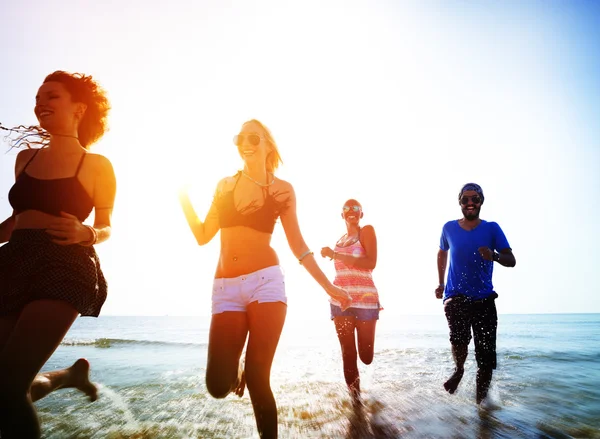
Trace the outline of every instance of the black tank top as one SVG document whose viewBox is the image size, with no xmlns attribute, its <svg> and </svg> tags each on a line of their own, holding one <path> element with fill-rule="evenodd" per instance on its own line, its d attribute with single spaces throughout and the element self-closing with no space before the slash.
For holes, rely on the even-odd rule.
<svg viewBox="0 0 600 439">
<path fill-rule="evenodd" d="M 265 188 L 265 197 L 263 206 L 257 206 L 255 200 L 239 212 L 236 208 L 233 197 L 234 191 L 241 176 L 241 172 L 239 172 L 234 187 L 229 191 L 220 194 L 216 201 L 220 227 L 225 228 L 239 226 L 245 226 L 261 232 L 272 234 L 277 219 L 284 211 L 287 207 L 289 197 L 282 201 L 276 199 L 277 193 L 269 193 L 267 188 Z"/>
<path fill-rule="evenodd" d="M 93 201 L 83 187 L 77 177 L 87 152 L 83 154 L 74 176 L 70 177 L 54 179 L 38 179 L 31 176 L 25 170 L 38 153 L 38 149 L 27 163 L 17 178 L 8 195 L 9 201 L 16 214 L 29 210 L 36 210 L 56 216 L 60 216 L 61 211 L 74 215 L 82 222 L 88 217 L 93 208 Z"/>
</svg>

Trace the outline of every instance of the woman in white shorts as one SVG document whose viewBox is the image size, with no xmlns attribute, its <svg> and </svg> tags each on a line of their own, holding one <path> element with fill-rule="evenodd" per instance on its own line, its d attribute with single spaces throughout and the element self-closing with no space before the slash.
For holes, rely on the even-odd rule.
<svg viewBox="0 0 600 439">
<path fill-rule="evenodd" d="M 299 261 L 330 296 L 346 306 L 350 304 L 351 299 L 347 292 L 333 285 L 319 267 L 303 238 L 298 224 L 294 189 L 290 183 L 275 177 L 274 173 L 281 160 L 276 144 L 269 130 L 258 120 L 250 120 L 242 125 L 240 133 L 233 138 L 245 167 L 233 176 L 224 178 L 218 182 L 212 204 L 204 222 L 199 220 L 185 191 L 181 193 L 180 200 L 189 225 L 199 245 L 207 244 L 221 229 L 221 248 L 214 281 L 212 300 L 212 316 L 209 339 L 206 381 L 208 391 L 214 398 L 223 398 L 233 391 L 241 397 L 247 384 L 252 403 L 260 438 L 277 438 L 277 408 L 270 386 L 270 370 L 285 319 L 287 307 L 284 278 L 277 254 L 269 243 L 278 217 L 284 229 L 290 248 Z M 239 363 L 247 339 L 245 362 Z"/>
</svg>

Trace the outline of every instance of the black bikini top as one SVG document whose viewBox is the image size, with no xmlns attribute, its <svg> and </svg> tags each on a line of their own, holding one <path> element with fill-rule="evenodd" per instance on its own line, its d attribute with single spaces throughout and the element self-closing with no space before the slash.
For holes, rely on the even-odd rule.
<svg viewBox="0 0 600 439">
<path fill-rule="evenodd" d="M 27 163 L 17 178 L 8 195 L 9 201 L 16 214 L 29 210 L 37 210 L 51 215 L 60 216 L 61 211 L 74 215 L 82 222 L 88 217 L 93 208 L 93 201 L 77 178 L 84 159 L 87 154 L 83 153 L 74 176 L 70 177 L 54 179 L 40 179 L 30 176 L 25 170 L 38 153 L 38 149 Z"/>
<path fill-rule="evenodd" d="M 241 171 L 236 174 L 236 181 L 234 187 L 229 191 L 221 193 L 215 200 L 217 206 L 220 228 L 226 228 L 238 226 L 245 226 L 261 232 L 272 234 L 277 218 L 284 212 L 288 205 L 289 197 L 281 201 L 276 200 L 278 193 L 269 193 L 268 188 L 264 188 L 265 197 L 263 206 L 257 206 L 256 200 L 254 200 L 240 211 L 235 207 L 233 194 L 241 175 Z"/>
</svg>

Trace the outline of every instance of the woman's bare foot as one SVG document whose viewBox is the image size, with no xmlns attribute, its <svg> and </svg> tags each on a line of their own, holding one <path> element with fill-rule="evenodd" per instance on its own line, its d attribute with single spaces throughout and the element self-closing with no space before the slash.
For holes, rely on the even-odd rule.
<svg viewBox="0 0 600 439">
<path fill-rule="evenodd" d="M 245 378 L 245 359 L 242 359 L 240 362 L 239 368 L 237 385 L 234 391 L 234 392 L 238 397 L 242 397 L 244 393 L 246 385 Z"/>
<path fill-rule="evenodd" d="M 455 392 L 462 378 L 464 373 L 464 369 L 459 369 L 457 368 L 453 374 L 444 384 L 444 386 L 445 390 L 452 394 Z"/>
<path fill-rule="evenodd" d="M 97 388 L 89 379 L 90 363 L 85 359 L 80 357 L 72 366 L 67 369 L 69 372 L 69 384 L 63 387 L 74 387 L 86 394 L 90 399 L 90 401 L 95 401 L 98 396 L 98 392 Z"/>
</svg>

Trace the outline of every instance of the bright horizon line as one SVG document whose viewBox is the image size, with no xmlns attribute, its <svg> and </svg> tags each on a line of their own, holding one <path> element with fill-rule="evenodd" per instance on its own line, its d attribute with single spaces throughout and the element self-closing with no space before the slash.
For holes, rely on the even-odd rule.
<svg viewBox="0 0 600 439">
<path fill-rule="evenodd" d="M 98 317 L 211 317 L 211 315 L 201 314 L 190 315 L 168 314 L 142 314 L 138 315 L 130 314 L 103 314 Z M 599 315 L 600 312 L 568 312 L 564 313 L 550 312 L 542 313 L 544 312 L 536 313 L 504 313 L 498 312 L 497 315 Z M 430 313 L 408 314 L 392 314 L 395 316 L 432 316 L 443 315 L 443 312 L 439 313 Z M 307 318 L 306 320 L 322 319 L 321 317 Z M 295 317 L 292 312 L 291 317 Z"/>
</svg>

